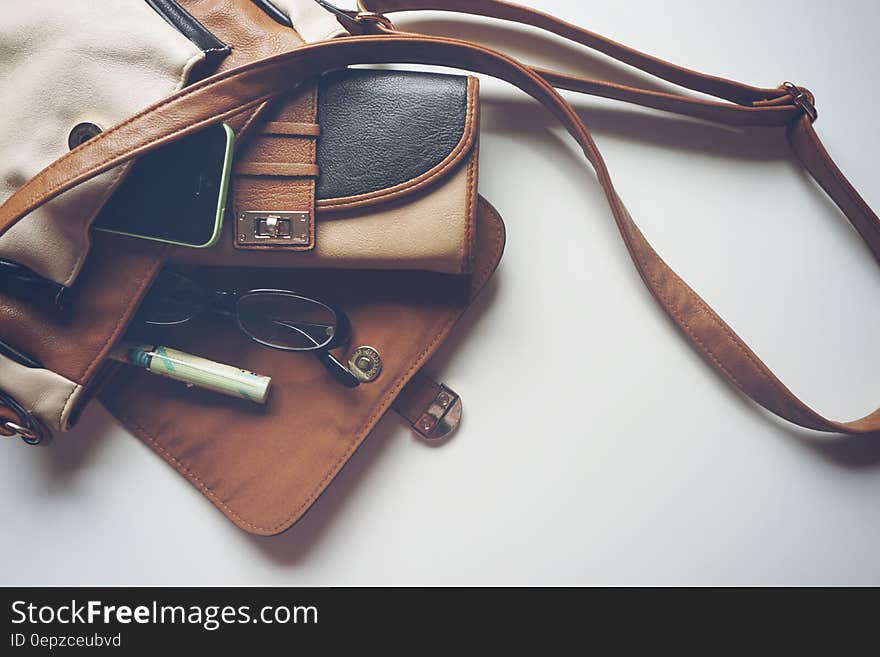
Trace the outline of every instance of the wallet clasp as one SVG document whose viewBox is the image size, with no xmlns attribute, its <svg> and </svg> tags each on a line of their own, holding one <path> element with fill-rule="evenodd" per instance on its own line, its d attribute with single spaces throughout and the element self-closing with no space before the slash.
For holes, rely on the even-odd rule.
<svg viewBox="0 0 880 657">
<path fill-rule="evenodd" d="M 235 231 L 236 237 L 235 248 L 272 247 L 307 247 L 311 245 L 312 235 L 312 213 L 307 211 L 246 211 L 237 213 Z"/>
</svg>

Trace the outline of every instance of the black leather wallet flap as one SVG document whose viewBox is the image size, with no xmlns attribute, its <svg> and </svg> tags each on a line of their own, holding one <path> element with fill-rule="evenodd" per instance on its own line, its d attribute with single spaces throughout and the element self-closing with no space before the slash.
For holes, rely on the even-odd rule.
<svg viewBox="0 0 880 657">
<path fill-rule="evenodd" d="M 454 168 L 474 145 L 477 128 L 477 79 L 462 76 L 407 71 L 348 69 L 323 76 L 319 84 L 317 122 L 322 129 L 317 148 L 317 163 L 320 169 L 316 192 L 319 207 L 367 203 L 405 194 L 432 182 Z"/>
</svg>

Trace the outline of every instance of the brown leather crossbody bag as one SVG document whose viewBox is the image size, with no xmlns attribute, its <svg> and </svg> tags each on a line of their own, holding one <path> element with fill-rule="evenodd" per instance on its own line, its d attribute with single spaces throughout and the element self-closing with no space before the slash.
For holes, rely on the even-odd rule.
<svg viewBox="0 0 880 657">
<path fill-rule="evenodd" d="M 880 410 L 850 423 L 827 420 L 798 399 L 712 309 L 660 258 L 636 225 L 614 187 L 604 161 L 584 123 L 557 90 L 564 89 L 735 126 L 764 126 L 784 129 L 796 156 L 865 240 L 875 256 L 880 257 L 880 222 L 833 162 L 813 129 L 817 114 L 811 92 L 789 82 L 773 88 L 760 88 L 682 68 L 629 48 L 541 12 L 497 0 L 359 0 L 359 11 L 341 11 L 327 4 L 349 36 L 308 44 L 224 71 L 180 91 L 68 153 L 25 184 L 0 207 L 0 233 L 43 204 L 83 182 L 205 126 L 244 115 L 325 74 L 356 64 L 407 63 L 446 66 L 492 76 L 513 84 L 544 105 L 568 131 L 594 169 L 626 247 L 644 283 L 681 332 L 723 377 L 761 406 L 794 424 L 819 431 L 862 435 L 880 430 Z M 406 277 L 379 271 L 364 277 L 346 271 L 288 272 L 302 285 L 322 291 L 347 290 L 339 302 L 352 309 L 352 321 L 364 341 L 379 338 L 384 344 L 388 376 L 371 388 L 349 396 L 315 383 L 315 373 L 307 368 L 280 369 L 265 352 L 251 351 L 228 334 L 218 333 L 201 345 L 210 357 L 237 350 L 254 369 L 269 369 L 280 382 L 269 413 L 221 404 L 207 398 L 182 398 L 162 382 L 127 372 L 115 373 L 115 384 L 103 392 L 103 401 L 130 428 L 202 490 L 222 511 L 245 530 L 265 534 L 279 533 L 295 522 L 328 484 L 392 403 L 416 425 L 426 417 L 429 423 L 445 391 L 431 383 L 407 387 L 427 358 L 432 354 L 496 266 L 503 248 L 504 226 L 489 205 L 480 199 L 474 207 L 475 239 L 469 275 L 450 280 L 437 273 Z M 538 27 L 597 51 L 678 86 L 718 99 L 712 100 L 609 83 L 527 66 L 497 51 L 471 42 L 400 32 L 386 15 L 410 10 L 445 10 L 490 17 Z M 98 295 L 90 314 L 109 323 L 92 332 L 105 342 L 117 338 L 163 259 L 142 245 L 127 245 L 124 250 L 96 243 L 90 259 L 101 265 L 82 275 L 96 279 L 137 271 L 115 295 L 127 298 L 123 311 L 102 312 Z M 46 366 L 90 388 L 100 368 L 104 346 L 92 345 L 89 358 L 75 363 L 56 361 Z M 15 314 L 19 326 L 27 319 L 28 310 Z M 102 302 L 119 309 L 119 298 Z M 32 314 L 31 321 L 44 324 L 46 319 Z"/>
</svg>

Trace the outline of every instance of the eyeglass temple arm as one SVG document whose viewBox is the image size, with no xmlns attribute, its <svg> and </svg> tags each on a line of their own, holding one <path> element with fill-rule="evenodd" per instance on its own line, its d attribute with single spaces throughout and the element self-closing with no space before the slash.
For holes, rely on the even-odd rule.
<svg viewBox="0 0 880 657">
<path fill-rule="evenodd" d="M 326 349 L 318 349 L 313 352 L 318 360 L 321 362 L 334 379 L 342 385 L 348 388 L 355 388 L 361 385 L 359 381 L 344 364 L 337 359 Z M 310 335 L 301 329 L 293 323 L 276 320 L 271 320 L 275 323 L 285 327 L 296 331 L 309 340 L 316 346 L 321 345 Z M 306 323 L 306 325 L 326 328 L 330 328 L 329 326 L 317 324 L 310 324 Z"/>
<path fill-rule="evenodd" d="M 345 365 L 333 356 L 333 354 L 325 349 L 314 351 L 315 356 L 325 367 L 330 374 L 342 385 L 348 388 L 355 388 L 359 386 L 360 382 Z"/>
</svg>

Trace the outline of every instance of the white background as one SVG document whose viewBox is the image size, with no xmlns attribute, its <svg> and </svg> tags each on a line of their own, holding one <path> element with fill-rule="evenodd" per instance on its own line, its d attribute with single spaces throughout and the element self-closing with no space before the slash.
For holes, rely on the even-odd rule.
<svg viewBox="0 0 880 657">
<path fill-rule="evenodd" d="M 76 430 L 40 451 L 6 440 L 0 447 L 0 584 L 360 585 L 373 584 L 880 584 L 880 438 L 844 439 L 801 431 L 758 410 L 719 379 L 677 333 L 636 276 L 592 175 L 560 128 L 528 98 L 494 81 L 484 82 L 481 191 L 497 206 L 508 224 L 509 242 L 500 271 L 429 369 L 464 396 L 466 420 L 455 440 L 435 450 L 417 441 L 394 414 L 387 417 L 302 522 L 280 538 L 254 538 L 238 530 L 190 485 L 94 404 Z M 849 420 L 876 408 L 880 394 L 880 272 L 854 231 L 792 160 L 780 129 L 739 132 L 595 100 L 577 100 L 629 208 L 660 254 L 718 310 L 796 393 L 826 415 Z M 879 42 L 874 35 L 880 12 L 873 0 L 821 3 L 798 0 L 722 2 L 630 0 L 624 3 L 529 0 L 533 5 L 673 62 L 762 86 L 774 86 L 787 79 L 809 87 L 818 96 L 819 131 L 829 151 L 872 206 L 880 207 L 876 175 Z M 537 63 L 632 83 L 635 74 L 525 30 L 509 33 L 475 19 L 454 25 L 447 14 L 400 19 L 404 26 L 482 39 Z"/>
</svg>

